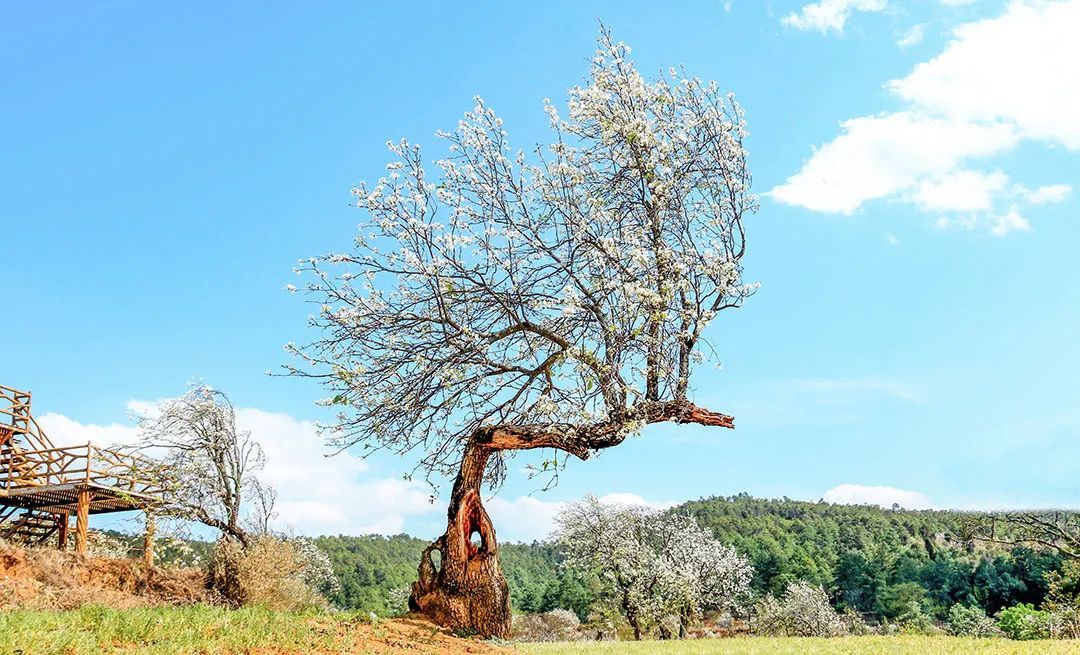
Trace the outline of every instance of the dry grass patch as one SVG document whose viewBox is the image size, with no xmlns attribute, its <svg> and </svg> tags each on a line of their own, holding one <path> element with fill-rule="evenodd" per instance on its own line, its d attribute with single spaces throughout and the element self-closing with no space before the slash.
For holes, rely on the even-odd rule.
<svg viewBox="0 0 1080 655">
<path fill-rule="evenodd" d="M 116 608 L 130 608 L 157 605 L 178 605 L 206 601 L 205 576 L 202 569 L 145 567 L 141 561 L 95 557 L 83 558 L 71 553 L 44 548 L 24 549 L 0 544 L 0 609 L 7 610 L 17 608 L 63 610 L 76 608 L 88 604 L 103 604 Z"/>
</svg>

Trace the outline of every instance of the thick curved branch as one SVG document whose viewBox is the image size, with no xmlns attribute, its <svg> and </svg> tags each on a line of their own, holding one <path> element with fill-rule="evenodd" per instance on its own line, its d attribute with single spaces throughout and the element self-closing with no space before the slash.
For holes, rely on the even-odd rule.
<svg viewBox="0 0 1080 655">
<path fill-rule="evenodd" d="M 734 420 L 731 416 L 699 407 L 688 401 L 643 402 L 621 416 L 610 420 L 581 426 L 575 425 L 551 425 L 539 426 L 499 425 L 483 428 L 475 432 L 470 443 L 484 446 L 491 451 L 524 450 L 543 448 L 552 448 L 564 451 L 583 460 L 589 458 L 592 452 L 618 445 L 637 427 L 648 424 L 670 422 L 683 424 L 692 423 L 714 427 L 734 428 Z"/>
</svg>

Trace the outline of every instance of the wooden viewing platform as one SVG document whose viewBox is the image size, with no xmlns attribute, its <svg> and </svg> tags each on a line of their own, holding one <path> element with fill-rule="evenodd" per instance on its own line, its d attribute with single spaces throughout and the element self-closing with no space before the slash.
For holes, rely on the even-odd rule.
<svg viewBox="0 0 1080 655">
<path fill-rule="evenodd" d="M 85 555 L 89 514 L 136 510 L 147 511 L 161 501 L 164 491 L 156 481 L 162 478 L 150 472 L 160 471 L 160 465 L 144 457 L 87 444 L 75 446 L 55 447 L 42 430 L 31 413 L 31 394 L 0 385 L 0 538 L 22 545 L 44 545 L 55 533 L 59 549 L 66 548 L 71 517 L 75 516 L 75 551 Z M 152 562 L 152 546 L 148 538 L 144 556 Z M 149 533 L 152 523 L 151 514 L 147 512 Z"/>
</svg>

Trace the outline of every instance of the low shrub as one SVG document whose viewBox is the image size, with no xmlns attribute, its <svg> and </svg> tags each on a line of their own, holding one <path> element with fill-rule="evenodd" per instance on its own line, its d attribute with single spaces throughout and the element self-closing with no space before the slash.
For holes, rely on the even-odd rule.
<svg viewBox="0 0 1080 655">
<path fill-rule="evenodd" d="M 832 637 L 845 635 L 847 631 L 843 620 L 832 606 L 826 593 L 821 587 L 798 581 L 790 584 L 781 598 L 768 595 L 759 602 L 756 608 L 757 619 L 754 631 L 760 634 L 775 636 L 821 637 Z"/>
<path fill-rule="evenodd" d="M 1056 639 L 1080 639 L 1080 608 L 1070 605 L 1068 606 L 1060 605 L 1049 611 L 1048 626 L 1050 633 L 1050 637 Z"/>
<path fill-rule="evenodd" d="M 1045 639 L 1050 637 L 1050 616 L 1048 612 L 1037 610 L 1030 604 L 1019 604 L 1002 610 L 997 614 L 998 626 L 1007 637 L 1016 640 L 1022 640 Z"/>
<path fill-rule="evenodd" d="M 573 641 L 582 639 L 584 636 L 581 630 L 581 622 L 573 612 L 561 608 L 547 612 L 532 614 L 521 614 L 513 616 L 512 637 L 515 641 L 540 642 Z"/>
<path fill-rule="evenodd" d="M 932 619 L 924 610 L 921 604 L 916 601 L 910 601 L 902 612 L 896 617 L 896 621 L 900 628 L 900 632 L 904 634 L 927 635 L 939 634 L 941 631 L 934 623 Z"/>
<path fill-rule="evenodd" d="M 872 634 L 874 632 L 871 628 L 865 621 L 859 612 L 848 606 L 841 614 L 840 618 L 844 626 L 846 634 L 854 636 L 862 636 Z"/>
<path fill-rule="evenodd" d="M 327 602 L 323 594 L 336 582 L 326 556 L 307 540 L 289 539 L 270 536 L 254 538 L 246 548 L 237 542 L 226 540 L 219 541 L 207 568 L 207 584 L 226 604 L 235 607 L 256 605 L 274 610 L 287 611 L 327 607 Z"/>
<path fill-rule="evenodd" d="M 971 607 L 960 604 L 951 606 L 948 616 L 947 632 L 953 636 L 976 637 L 980 638 L 1001 637 L 1003 633 L 994 620 L 986 614 L 984 610 L 979 607 Z"/>
</svg>

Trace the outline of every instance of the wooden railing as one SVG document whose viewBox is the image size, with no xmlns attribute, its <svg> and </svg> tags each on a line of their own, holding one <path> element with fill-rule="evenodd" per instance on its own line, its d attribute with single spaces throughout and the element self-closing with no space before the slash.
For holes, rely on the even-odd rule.
<svg viewBox="0 0 1080 655">
<path fill-rule="evenodd" d="M 0 459 L 0 489 L 9 490 L 22 488 L 71 484 L 95 484 L 109 487 L 119 491 L 147 495 L 160 495 L 163 491 L 159 474 L 162 467 L 157 462 L 134 454 L 99 447 L 89 444 L 37 450 L 6 449 Z"/>
<path fill-rule="evenodd" d="M 0 425 L 13 430 L 13 436 L 0 444 L 0 490 L 5 491 L 37 487 L 73 484 L 94 484 L 109 487 L 121 492 L 159 497 L 164 491 L 162 487 L 166 478 L 162 466 L 153 460 L 134 453 L 99 447 L 89 443 L 75 446 L 55 447 L 41 429 L 30 412 L 30 394 L 0 385 Z"/>
<path fill-rule="evenodd" d="M 30 410 L 31 394 L 8 387 L 0 385 L 0 424 L 9 427 L 19 434 L 29 447 L 35 449 L 45 449 L 53 446 L 33 417 Z"/>
</svg>

